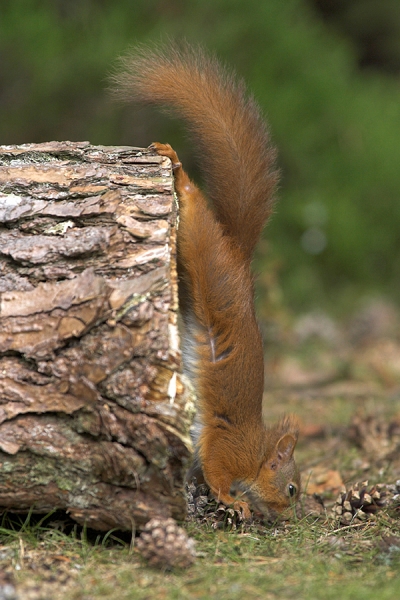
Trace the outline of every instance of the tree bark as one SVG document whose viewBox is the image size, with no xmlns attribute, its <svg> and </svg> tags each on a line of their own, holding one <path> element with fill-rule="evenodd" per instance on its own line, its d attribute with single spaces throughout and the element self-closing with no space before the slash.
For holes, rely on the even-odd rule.
<svg viewBox="0 0 400 600">
<path fill-rule="evenodd" d="M 47 512 L 53 509 L 64 509 L 78 522 L 100 530 L 140 528 L 152 516 L 184 518 L 186 507 L 184 478 L 191 451 L 189 432 L 193 402 L 182 381 L 177 316 L 176 229 L 177 216 L 169 161 L 139 148 L 96 147 L 86 143 L 50 143 L 0 147 L 0 510 Z"/>
</svg>

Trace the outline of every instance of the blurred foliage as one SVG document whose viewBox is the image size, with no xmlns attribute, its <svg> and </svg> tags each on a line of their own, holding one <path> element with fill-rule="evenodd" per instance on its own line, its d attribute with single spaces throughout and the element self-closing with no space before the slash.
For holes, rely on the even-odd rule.
<svg viewBox="0 0 400 600">
<path fill-rule="evenodd" d="M 162 0 L 1 0 L 0 11 L 0 144 L 58 139 L 89 140 L 93 143 L 146 145 L 157 138 L 175 145 L 190 168 L 193 162 L 189 144 L 183 141 L 181 126 L 145 108 L 114 106 L 106 94 L 107 75 L 115 66 L 115 58 L 137 42 L 170 37 L 198 41 L 217 54 L 243 76 L 266 113 L 279 153 L 282 180 L 277 211 L 265 234 L 268 241 L 261 245 L 256 270 L 275 269 L 284 301 L 299 311 L 319 305 L 344 311 L 361 293 L 385 293 L 400 301 L 400 170 L 398 164 L 398 133 L 400 126 L 400 92 L 398 79 L 379 72 L 359 71 L 357 46 L 343 34 L 337 34 L 319 17 L 313 0 Z M 370 23 L 387 13 L 389 21 L 399 20 L 399 11 L 390 12 L 393 2 L 368 1 Z M 259 300 L 264 300 L 263 283 L 272 279 L 261 277 Z M 361 5 L 360 1 L 346 4 Z"/>
<path fill-rule="evenodd" d="M 354 43 L 357 56 L 358 63 L 361 68 L 371 68 L 397 74 L 400 72 L 400 4 L 398 0 L 347 0 L 310 0 L 320 14 L 325 18 L 326 22 L 332 24 L 336 31 L 343 34 Z"/>
</svg>

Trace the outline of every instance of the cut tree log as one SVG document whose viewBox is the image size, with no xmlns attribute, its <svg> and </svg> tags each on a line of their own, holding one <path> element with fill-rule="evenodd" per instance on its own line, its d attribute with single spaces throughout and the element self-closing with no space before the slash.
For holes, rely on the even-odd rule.
<svg viewBox="0 0 400 600">
<path fill-rule="evenodd" d="M 92 146 L 88 143 L 53 142 L 0 147 L 0 511 L 47 513 L 55 508 L 65 510 L 78 522 L 99 530 L 140 528 L 153 516 L 183 518 L 186 510 L 184 482 L 191 451 L 189 431 L 194 405 L 182 378 L 177 316 L 176 234 L 177 213 L 169 161 L 143 149 Z"/>
</svg>

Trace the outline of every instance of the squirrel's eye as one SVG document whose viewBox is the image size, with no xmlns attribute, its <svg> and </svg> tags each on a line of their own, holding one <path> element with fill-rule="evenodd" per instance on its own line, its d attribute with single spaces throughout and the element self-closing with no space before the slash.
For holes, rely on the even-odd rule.
<svg viewBox="0 0 400 600">
<path fill-rule="evenodd" d="M 288 486 L 288 492 L 290 497 L 294 497 L 296 494 L 297 493 L 297 489 L 295 485 L 291 483 Z"/>
</svg>

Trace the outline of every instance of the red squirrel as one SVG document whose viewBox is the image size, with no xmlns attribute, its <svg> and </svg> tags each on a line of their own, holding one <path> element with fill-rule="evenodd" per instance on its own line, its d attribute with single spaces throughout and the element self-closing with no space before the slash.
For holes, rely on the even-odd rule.
<svg viewBox="0 0 400 600">
<path fill-rule="evenodd" d="M 185 327 L 183 356 L 185 368 L 193 382 L 197 397 L 197 415 L 194 431 L 196 454 L 206 482 L 217 499 L 241 511 L 247 518 L 251 515 L 248 503 L 231 495 L 232 484 L 238 484 L 260 510 L 269 515 L 281 512 L 299 498 L 300 476 L 292 455 L 299 435 L 296 417 L 286 415 L 276 426 L 268 427 L 263 423 L 262 402 L 264 383 L 264 358 L 262 341 L 255 314 L 251 262 L 255 246 L 272 209 L 273 196 L 278 177 L 275 165 L 275 151 L 270 142 L 268 130 L 255 101 L 246 95 L 245 86 L 200 48 L 186 45 L 179 49 L 172 43 L 152 49 L 143 47 L 123 58 L 123 69 L 113 77 L 117 95 L 122 99 L 139 101 L 172 109 L 185 120 L 195 142 L 195 147 L 211 204 L 186 174 L 175 151 L 167 144 L 154 143 L 150 147 L 158 153 L 171 159 L 180 210 L 178 241 L 179 303 Z"/>
</svg>

